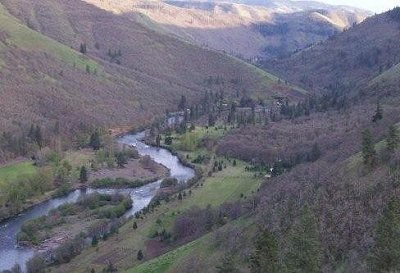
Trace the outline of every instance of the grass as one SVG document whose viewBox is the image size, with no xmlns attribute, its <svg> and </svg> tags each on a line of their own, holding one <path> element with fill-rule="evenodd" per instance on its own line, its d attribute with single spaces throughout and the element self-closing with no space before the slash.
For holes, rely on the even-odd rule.
<svg viewBox="0 0 400 273">
<path fill-rule="evenodd" d="M 97 73 L 101 73 L 102 69 L 99 64 L 85 56 L 75 51 L 67 46 L 57 42 L 29 28 L 13 17 L 4 8 L 0 3 L 0 30 L 8 34 L 7 41 L 6 42 L 19 48 L 31 51 L 38 51 L 43 52 L 72 66 L 85 71 L 88 66 L 92 72 L 96 69 Z"/>
<path fill-rule="evenodd" d="M 400 74 L 400 64 L 398 64 L 394 66 L 376 77 L 370 81 L 369 85 L 375 84 L 380 82 L 392 80 L 398 78 Z"/>
<path fill-rule="evenodd" d="M 86 272 L 87 265 L 91 265 L 96 271 L 101 270 L 105 267 L 104 261 L 112 258 L 116 263 L 117 269 L 126 269 L 141 264 L 136 258 L 137 251 L 146 249 L 145 244 L 156 230 L 163 228 L 170 229 L 175 218 L 178 214 L 194 206 L 205 208 L 209 204 L 215 207 L 225 202 L 239 200 L 242 193 L 246 196 L 257 190 L 261 182 L 261 178 L 253 178 L 252 173 L 244 171 L 244 163 L 238 162 L 237 166 L 228 167 L 222 171 L 214 174 L 213 177 L 207 177 L 203 183 L 203 186 L 192 188 L 192 195 L 187 197 L 180 201 L 176 200 L 165 203 L 153 213 L 148 215 L 142 220 L 137 220 L 138 227 L 137 231 L 132 229 L 132 221 L 121 227 L 118 234 L 105 241 L 100 243 L 98 248 L 87 248 L 83 253 L 68 264 L 53 269 L 52 272 Z M 193 249 L 203 248 L 199 242 L 195 241 L 176 251 L 168 252 L 164 258 L 140 267 L 142 271 L 128 271 L 131 272 L 162 272 L 167 271 L 177 258 L 188 256 Z M 157 219 L 161 220 L 161 226 L 156 223 Z"/>
<path fill-rule="evenodd" d="M 223 136 L 228 133 L 231 128 L 228 125 L 226 130 L 221 127 L 208 127 L 210 128 L 202 127 L 196 127 L 193 131 L 187 132 L 182 135 L 172 134 L 173 142 L 171 146 L 173 149 L 183 151 L 193 152 L 199 149 L 200 144 L 201 140 L 207 137 L 212 140 L 215 140 Z M 165 136 L 162 137 L 165 139 Z"/>
<path fill-rule="evenodd" d="M 125 272 L 130 273 L 151 273 L 155 272 L 159 273 L 166 272 L 179 260 L 195 251 L 198 253 L 200 249 L 205 246 L 205 238 L 200 239 L 196 240 L 156 258 L 151 260 Z"/>
<path fill-rule="evenodd" d="M 85 150 L 71 151 L 66 152 L 65 156 L 65 160 L 66 160 L 74 167 L 80 167 L 86 165 L 92 160 L 94 159 L 95 155 L 94 151 L 93 151 L 89 149 L 83 149 Z"/>
<path fill-rule="evenodd" d="M 26 162 L 22 162 L 9 165 L 2 167 L 0 167 L 0 186 L 2 185 L 1 184 L 7 181 L 12 181 L 22 176 L 27 176 L 35 174 L 37 171 L 36 167 L 35 167 L 31 161 L 24 161 Z"/>
<path fill-rule="evenodd" d="M 225 202 L 229 202 L 237 200 L 241 198 L 241 193 L 245 196 L 250 194 L 258 189 L 261 184 L 261 178 L 254 178 L 252 172 L 244 172 L 245 163 L 238 162 L 236 167 L 230 166 L 220 172 L 214 173 L 213 176 L 206 179 L 201 189 L 193 191 L 193 196 L 182 202 L 180 209 L 184 208 L 188 208 L 195 205 L 201 207 L 206 207 L 207 205 L 218 206 Z"/>
<path fill-rule="evenodd" d="M 203 236 L 200 238 L 175 249 L 165 254 L 145 262 L 135 267 L 128 269 L 125 273 L 151 273 L 155 272 L 159 273 L 176 272 L 185 272 L 182 270 L 187 270 L 189 260 L 193 258 L 201 260 L 204 272 L 215 272 L 215 267 L 219 264 L 221 259 L 224 255 L 224 250 L 216 246 L 215 239 L 215 235 L 213 232 Z M 242 217 L 219 229 L 221 229 L 224 233 L 227 228 L 236 227 L 240 228 L 243 232 L 243 237 L 250 237 L 253 232 L 255 227 L 251 219 Z M 240 262 L 238 258 L 235 262 L 240 266 Z M 182 267 L 186 264 L 185 268 Z"/>
</svg>

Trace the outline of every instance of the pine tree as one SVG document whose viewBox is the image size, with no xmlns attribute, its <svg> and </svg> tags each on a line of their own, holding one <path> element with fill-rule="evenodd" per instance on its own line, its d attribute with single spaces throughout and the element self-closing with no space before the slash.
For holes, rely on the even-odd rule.
<svg viewBox="0 0 400 273">
<path fill-rule="evenodd" d="M 234 258 L 230 256 L 227 257 L 224 257 L 224 258 L 221 265 L 216 267 L 217 271 L 217 273 L 236 273 L 240 271 L 236 268 Z"/>
<path fill-rule="evenodd" d="M 90 137 L 89 146 L 93 148 L 93 150 L 99 150 L 101 146 L 100 135 L 97 131 L 93 133 Z"/>
<path fill-rule="evenodd" d="M 321 152 L 317 143 L 315 143 L 312 148 L 309 158 L 309 161 L 313 162 L 319 159 L 321 155 Z"/>
<path fill-rule="evenodd" d="M 35 141 L 41 150 L 43 146 L 43 138 L 40 126 L 36 126 L 35 135 L 34 133 Z"/>
<path fill-rule="evenodd" d="M 35 132 L 36 130 L 34 124 L 31 124 L 30 131 L 29 129 L 28 137 L 29 137 L 31 141 L 35 141 Z"/>
<path fill-rule="evenodd" d="M 92 246 L 97 246 L 98 244 L 98 239 L 96 235 L 95 234 L 92 238 L 92 244 L 91 242 Z"/>
<path fill-rule="evenodd" d="M 137 228 L 138 227 L 136 222 L 133 222 L 133 223 L 132 227 L 135 231 Z"/>
<path fill-rule="evenodd" d="M 210 113 L 208 119 L 208 126 L 211 127 L 215 125 L 215 116 L 214 118 L 213 114 Z"/>
<path fill-rule="evenodd" d="M 369 129 L 365 129 L 367 130 L 364 130 L 362 138 L 362 153 L 365 166 L 366 165 L 370 167 L 374 165 L 375 162 L 376 152 L 373 141 L 372 136 L 372 135 Z"/>
<path fill-rule="evenodd" d="M 139 250 L 137 254 L 137 260 L 141 261 L 142 259 L 143 261 L 144 256 L 142 250 Z"/>
<path fill-rule="evenodd" d="M 394 126 L 390 126 L 387 138 L 387 150 L 391 153 L 392 153 L 398 148 L 399 144 L 399 134 L 398 136 L 397 128 Z"/>
<path fill-rule="evenodd" d="M 160 134 L 158 134 L 156 138 L 156 146 L 160 147 L 159 146 L 161 145 L 161 141 L 162 139 Z"/>
<path fill-rule="evenodd" d="M 180 101 L 178 105 L 178 109 L 181 110 L 186 110 L 186 106 L 187 102 L 186 96 L 182 95 Z"/>
<path fill-rule="evenodd" d="M 372 119 L 373 122 L 376 122 L 382 119 L 383 119 L 383 111 L 379 100 L 377 103 L 377 106 L 375 114 Z"/>
<path fill-rule="evenodd" d="M 320 273 L 321 271 L 322 254 L 320 242 L 317 222 L 312 212 L 308 206 L 306 206 L 303 211 L 300 221 L 291 231 L 289 237 L 289 243 L 288 252 L 286 256 L 286 265 L 289 273 Z"/>
<path fill-rule="evenodd" d="M 399 199 L 391 199 L 389 202 L 384 212 L 382 217 L 378 223 L 376 229 L 375 244 L 369 256 L 368 263 L 372 273 L 400 272 L 400 203 Z"/>
<path fill-rule="evenodd" d="M 80 46 L 80 51 L 82 54 L 86 54 L 87 52 L 87 47 L 85 43 L 81 43 Z"/>
<path fill-rule="evenodd" d="M 272 233 L 266 230 L 260 234 L 255 243 L 255 250 L 250 259 L 250 269 L 251 273 L 279 273 L 282 269 L 281 264 L 279 258 L 280 251 L 279 250 L 279 246 L 278 242 L 276 238 Z"/>
<path fill-rule="evenodd" d="M 81 183 L 86 183 L 88 180 L 88 174 L 87 170 L 85 166 L 82 166 L 80 170 L 80 174 L 79 179 Z"/>
</svg>

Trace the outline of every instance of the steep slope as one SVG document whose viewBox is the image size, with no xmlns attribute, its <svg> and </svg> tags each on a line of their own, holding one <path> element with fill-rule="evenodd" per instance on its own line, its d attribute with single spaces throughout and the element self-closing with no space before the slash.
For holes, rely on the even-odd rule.
<svg viewBox="0 0 400 273">
<path fill-rule="evenodd" d="M 152 26 L 155 30 L 173 35 L 201 46 L 219 50 L 248 59 L 259 57 L 265 57 L 272 58 L 285 56 L 316 42 L 323 41 L 333 34 L 365 19 L 370 13 L 365 11 L 354 9 L 324 5 L 301 6 L 291 1 L 272 5 L 258 6 L 222 2 L 170 1 L 149 1 L 131 0 L 115 1 L 85 0 L 87 2 L 107 10 L 134 18 L 143 24 Z"/>
<path fill-rule="evenodd" d="M 264 65 L 268 70 L 276 72 L 281 75 L 286 75 L 286 78 L 308 87 L 317 89 L 316 90 L 345 88 L 349 89 L 367 84 L 372 79 L 400 62 L 400 45 L 396 42 L 396 38 L 400 33 L 400 22 L 397 9 L 368 19 L 362 23 L 341 34 L 334 36 L 326 42 L 312 47 L 291 57 L 281 61 L 269 62 L 265 62 Z"/>
<path fill-rule="evenodd" d="M 158 114 L 162 114 L 167 108 L 175 109 L 181 95 L 185 95 L 190 99 L 199 98 L 206 90 L 225 91 L 226 95 L 246 92 L 250 95 L 266 97 L 274 94 L 301 95 L 299 91 L 294 91 L 290 86 L 279 84 L 278 79 L 242 62 L 215 52 L 202 49 L 147 29 L 129 18 L 108 12 L 81 1 L 28 1 L 2 1 L 5 7 L 23 21 L 18 20 L 12 16 L 1 6 L 0 42 L 1 66 L 1 129 L 6 130 L 15 126 L 15 122 L 27 123 L 32 122 L 44 123 L 59 120 L 68 128 L 84 123 L 108 126 L 128 126 L 142 124 Z M 79 49 L 81 43 L 87 43 L 87 54 L 83 55 L 72 49 Z M 47 34 L 51 39 L 41 34 Z"/>
</svg>

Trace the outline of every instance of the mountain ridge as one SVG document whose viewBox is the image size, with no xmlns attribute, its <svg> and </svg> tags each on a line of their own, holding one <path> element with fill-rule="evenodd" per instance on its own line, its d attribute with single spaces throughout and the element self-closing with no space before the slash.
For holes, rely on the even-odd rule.
<svg viewBox="0 0 400 273">
<path fill-rule="evenodd" d="M 321 9 L 307 9 L 299 7 L 273 6 L 269 7 L 263 6 L 256 6 L 226 2 L 168 1 L 152 1 L 126 0 L 117 2 L 111 1 L 87 0 L 87 2 L 107 10 L 122 14 L 130 15 L 134 17 L 140 14 L 149 18 L 162 31 L 179 37 L 192 43 L 205 47 L 219 50 L 245 59 L 264 58 L 275 58 L 285 56 L 318 42 L 323 41 L 335 33 L 362 21 L 372 13 L 358 10 L 348 10 L 338 7 L 323 5 L 315 6 Z M 315 19 L 314 13 L 320 13 L 319 18 Z"/>
</svg>

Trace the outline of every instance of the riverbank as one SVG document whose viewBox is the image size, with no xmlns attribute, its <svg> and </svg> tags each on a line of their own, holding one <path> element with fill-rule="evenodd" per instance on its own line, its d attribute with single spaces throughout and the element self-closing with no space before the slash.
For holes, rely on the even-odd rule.
<svg viewBox="0 0 400 273">
<path fill-rule="evenodd" d="M 146 263 L 153 259 L 185 243 L 186 239 L 179 241 L 172 239 L 178 233 L 173 233 L 178 222 L 189 212 L 206 209 L 211 205 L 212 210 L 233 202 L 250 201 L 251 197 L 259 188 L 262 182 L 262 178 L 254 176 L 254 172 L 246 171 L 247 164 L 238 160 L 233 160 L 216 156 L 213 149 L 208 150 L 201 147 L 191 152 L 176 150 L 172 147 L 168 147 L 168 150 L 179 156 L 180 160 L 195 167 L 203 173 L 208 174 L 203 176 L 192 187 L 182 188 L 173 194 L 169 192 L 168 197 L 160 200 L 141 213 L 137 214 L 135 218 L 129 221 L 119 229 L 119 233 L 114 235 L 106 241 L 100 242 L 97 247 L 85 249 L 82 253 L 72 261 L 59 267 L 52 267 L 52 272 L 57 273 L 77 272 L 82 273 L 88 268 L 100 272 L 107 267 L 106 260 L 112 261 L 114 267 L 123 272 L 131 267 L 131 272 L 136 272 L 136 266 L 143 264 L 140 268 L 146 267 L 143 272 L 166 272 L 167 268 L 162 267 L 161 263 L 167 265 L 172 263 L 167 256 L 163 258 L 159 267 L 155 267 L 153 263 Z M 199 154 L 206 155 L 210 160 L 195 163 L 191 163 Z M 174 262 L 178 263 L 183 262 L 190 253 L 185 251 Z M 140 251 L 144 254 L 144 260 L 138 260 L 136 254 Z M 218 167 L 213 171 L 215 162 L 222 166 L 220 171 Z M 199 227 L 204 226 L 202 222 Z"/>
<path fill-rule="evenodd" d="M 65 157 L 70 163 L 72 181 L 55 187 L 54 177 L 51 182 L 51 189 L 27 199 L 22 202 L 17 206 L 10 205 L 4 202 L 2 206 L 0 202 L 0 225 L 13 218 L 31 209 L 40 204 L 50 200 L 55 197 L 60 197 L 65 196 L 74 191 L 80 189 L 90 186 L 93 181 L 108 178 L 113 180 L 120 178 L 132 181 L 140 181 L 143 183 L 135 183 L 138 187 L 159 180 L 169 175 L 169 170 L 161 164 L 154 162 L 151 158 L 144 156 L 139 156 L 136 158 L 129 159 L 123 168 L 115 167 L 104 167 L 94 171 L 90 169 L 91 162 L 95 160 L 95 152 L 89 149 L 83 149 L 81 150 L 65 152 Z M 6 177 L 14 179 L 23 179 L 25 173 L 28 175 L 37 174 L 40 168 L 34 166 L 32 161 L 25 160 L 21 164 L 21 160 L 17 162 L 18 166 L 22 164 L 28 164 L 32 165 L 32 170 L 24 171 L 19 168 L 14 168 L 13 165 L 7 164 L 7 168 L 17 169 L 22 174 L 18 176 L 12 173 Z M 88 183 L 81 183 L 79 180 L 79 170 L 80 166 L 88 166 Z M 48 166 L 48 172 L 53 172 Z M 113 187 L 111 184 L 106 187 Z"/>
<path fill-rule="evenodd" d="M 80 197 L 93 192 L 105 193 L 114 192 L 127 193 L 134 202 L 132 208 L 127 212 L 126 216 L 133 216 L 136 212 L 140 211 L 148 205 L 155 195 L 159 188 L 160 182 L 159 181 L 134 189 L 88 189 L 84 191 L 74 191 L 64 197 L 52 199 L 47 202 L 34 206 L 32 210 L 27 210 L 22 214 L 9 220 L 0 227 L 0 251 L 3 259 L 0 262 L 0 270 L 9 269 L 16 263 L 24 265 L 26 261 L 30 259 L 35 252 L 33 249 L 25 248 L 14 248 L 16 240 L 16 236 L 22 225 L 26 221 L 46 214 L 52 209 L 66 203 L 75 203 Z M 179 181 L 186 181 L 190 179 L 194 176 L 194 171 L 180 164 L 179 159 L 164 149 L 154 148 L 140 142 L 140 134 L 138 135 L 124 137 L 124 143 L 119 138 L 118 141 L 122 143 L 131 146 L 135 146 L 141 157 L 149 156 L 155 163 L 163 165 L 169 169 L 171 177 L 179 179 Z"/>
<path fill-rule="evenodd" d="M 26 221 L 22 225 L 21 230 L 17 236 L 19 246 L 33 247 L 40 252 L 46 252 L 55 249 L 63 244 L 79 235 L 82 237 L 95 237 L 98 239 L 103 238 L 104 234 L 103 230 L 115 220 L 124 215 L 126 211 L 132 208 L 132 201 L 128 195 L 112 194 L 100 194 L 94 193 L 81 198 L 77 203 L 71 204 L 65 204 L 51 211 L 48 215 Z"/>
</svg>

